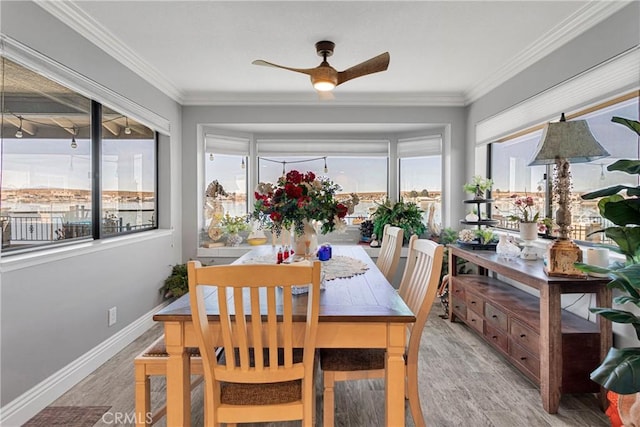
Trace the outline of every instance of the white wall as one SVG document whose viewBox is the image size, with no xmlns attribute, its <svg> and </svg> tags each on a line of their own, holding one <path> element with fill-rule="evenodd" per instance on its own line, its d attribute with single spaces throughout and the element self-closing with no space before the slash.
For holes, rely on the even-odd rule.
<svg viewBox="0 0 640 427">
<path fill-rule="evenodd" d="M 257 123 L 326 123 L 329 131 L 332 123 L 403 123 L 442 124 L 445 129 L 443 152 L 444 167 L 451 172 L 443 181 L 443 192 L 448 195 L 443 198 L 443 222 L 446 226 L 455 225 L 464 214 L 462 186 L 464 182 L 465 146 L 466 117 L 464 107 L 384 107 L 324 106 L 187 106 L 183 107 L 183 235 L 183 247 L 185 258 L 195 258 L 198 244 L 197 237 L 198 228 L 197 223 L 198 215 L 196 198 L 203 196 L 192 190 L 202 187 L 203 183 L 198 183 L 198 162 L 202 161 L 202 147 L 198 147 L 197 126 L 202 125 Z M 450 187 L 454 192 L 447 192 Z"/>
<path fill-rule="evenodd" d="M 1 256 L 0 261 L 1 283 L 0 295 L 1 361 L 0 403 L 5 411 L 8 404 L 27 392 L 49 377 L 122 330 L 161 303 L 160 288 L 172 265 L 181 261 L 181 195 L 180 171 L 181 107 L 32 2 L 4 2 L 0 3 L 0 29 L 3 34 L 29 47 L 125 97 L 170 121 L 171 133 L 160 138 L 159 161 L 160 166 L 159 219 L 161 230 L 73 246 L 67 249 L 51 250 L 30 255 Z M 118 323 L 107 328 L 107 308 L 117 306 Z"/>
</svg>

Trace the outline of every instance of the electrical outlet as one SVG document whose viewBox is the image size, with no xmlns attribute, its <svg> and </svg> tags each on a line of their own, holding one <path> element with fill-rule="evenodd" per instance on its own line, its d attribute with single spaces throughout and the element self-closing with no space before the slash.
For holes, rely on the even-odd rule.
<svg viewBox="0 0 640 427">
<path fill-rule="evenodd" d="M 117 319 L 117 307 L 113 307 L 108 310 L 108 326 L 112 326 L 116 323 Z"/>
</svg>

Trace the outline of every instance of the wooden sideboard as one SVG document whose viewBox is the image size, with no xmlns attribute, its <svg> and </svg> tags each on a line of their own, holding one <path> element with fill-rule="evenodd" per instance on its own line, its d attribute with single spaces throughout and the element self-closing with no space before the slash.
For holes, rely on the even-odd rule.
<svg viewBox="0 0 640 427">
<path fill-rule="evenodd" d="M 449 252 L 450 290 L 449 317 L 451 321 L 459 319 L 472 328 L 530 379 L 540 386 L 543 408 L 550 413 L 557 413 L 562 393 L 596 392 L 600 390 L 598 385 L 589 379 L 589 374 L 604 358 L 612 344 L 611 323 L 598 315 L 596 323 L 591 322 L 561 308 L 561 295 L 571 293 L 596 293 L 596 307 L 611 307 L 611 291 L 606 285 L 608 278 L 572 278 L 550 277 L 544 273 L 541 260 L 528 261 L 519 259 L 509 261 L 499 258 L 495 252 L 470 250 L 450 245 Z M 479 267 L 479 274 L 457 274 L 456 267 L 459 257 Z M 498 279 L 497 275 L 513 280 L 539 292 L 539 297 L 523 291 Z M 604 402 L 604 392 L 600 400 Z"/>
</svg>

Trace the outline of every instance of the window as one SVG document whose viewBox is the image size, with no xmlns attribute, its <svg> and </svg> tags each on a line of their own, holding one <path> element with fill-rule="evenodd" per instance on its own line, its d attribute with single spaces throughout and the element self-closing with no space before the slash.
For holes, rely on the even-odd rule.
<svg viewBox="0 0 640 427">
<path fill-rule="evenodd" d="M 424 213 L 424 220 L 433 231 L 441 226 L 441 215 L 442 175 L 441 137 L 439 136 L 425 137 L 399 140 L 397 150 L 399 161 L 399 195 L 406 202 L 414 202 Z"/>
<path fill-rule="evenodd" d="M 283 175 L 283 171 L 287 172 L 294 169 L 303 172 L 311 171 L 318 176 L 325 176 L 342 187 L 342 193 L 337 195 L 338 199 L 342 196 L 346 197 L 352 193 L 357 193 L 360 199 L 359 204 L 355 206 L 354 214 L 347 219 L 347 223 L 351 224 L 355 218 L 367 218 L 370 212 L 375 209 L 375 203 L 382 203 L 387 198 L 387 157 L 349 157 L 327 156 L 326 161 L 327 168 L 325 173 L 325 158 L 303 157 L 269 157 L 259 158 L 259 174 L 258 178 L 260 182 L 276 182 L 279 177 Z"/>
<path fill-rule="evenodd" d="M 205 135 L 204 182 L 204 199 L 201 224 L 203 225 L 199 246 L 208 247 L 223 244 L 218 242 L 222 237 L 221 221 L 223 216 L 242 217 L 248 213 L 248 165 L 249 143 L 248 139 L 219 135 Z"/>
<path fill-rule="evenodd" d="M 638 120 L 639 110 L 638 97 L 622 97 L 620 101 L 597 108 L 591 112 L 580 115 L 575 119 L 587 120 L 593 135 L 610 154 L 609 157 L 592 162 L 571 164 L 572 184 L 572 238 L 584 241 L 591 232 L 610 225 L 599 214 L 596 200 L 582 200 L 580 195 L 593 190 L 619 184 L 638 186 L 637 177 L 620 172 L 608 172 L 607 166 L 622 158 L 637 159 L 640 152 L 638 137 L 626 127 L 610 122 L 613 115 Z M 511 194 L 523 195 L 526 193 L 533 196 L 539 212 L 543 216 L 555 211 L 555 207 L 550 206 L 550 194 L 546 177 L 553 177 L 553 166 L 527 166 L 534 153 L 543 131 L 539 130 L 509 141 L 491 144 L 491 176 L 494 180 L 492 196 L 495 200 L 493 218 L 500 221 L 500 227 L 517 229 L 517 224 L 508 221 L 507 217 L 513 208 Z M 587 239 L 603 239 L 603 234 L 599 233 Z"/>
<path fill-rule="evenodd" d="M 99 115 L 102 105 L 3 56 L 0 77 L 2 84 L 1 197 L 2 251 L 6 252 L 43 247 L 79 239 L 96 238 L 155 227 L 156 147 L 155 132 L 132 119 L 106 108 L 104 118 Z M 103 141 L 98 140 L 94 123 L 101 123 Z M 133 132 L 129 135 L 125 132 L 127 120 Z M 95 163 L 97 153 L 102 153 L 102 162 Z"/>
<path fill-rule="evenodd" d="M 103 108 L 102 121 L 103 130 L 101 152 L 102 165 L 101 172 L 102 222 L 101 220 L 102 235 L 106 236 L 152 228 L 155 226 L 156 202 L 155 192 L 156 152 L 156 137 L 153 131 L 135 120 L 108 108 Z"/>
</svg>

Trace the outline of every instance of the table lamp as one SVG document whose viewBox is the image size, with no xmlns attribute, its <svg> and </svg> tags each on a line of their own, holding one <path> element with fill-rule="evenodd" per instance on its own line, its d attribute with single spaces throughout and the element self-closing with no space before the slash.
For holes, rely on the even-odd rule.
<svg viewBox="0 0 640 427">
<path fill-rule="evenodd" d="M 582 262 L 582 250 L 570 239 L 571 213 L 570 195 L 571 185 L 570 163 L 587 163 L 610 155 L 593 136 L 586 121 L 582 120 L 567 121 L 563 112 L 560 121 L 547 124 L 535 154 L 528 166 L 555 164 L 553 180 L 553 192 L 557 201 L 556 222 L 559 228 L 559 236 L 547 249 L 546 263 L 543 270 L 550 276 L 585 277 L 584 273 L 574 267 L 574 262 Z"/>
</svg>

